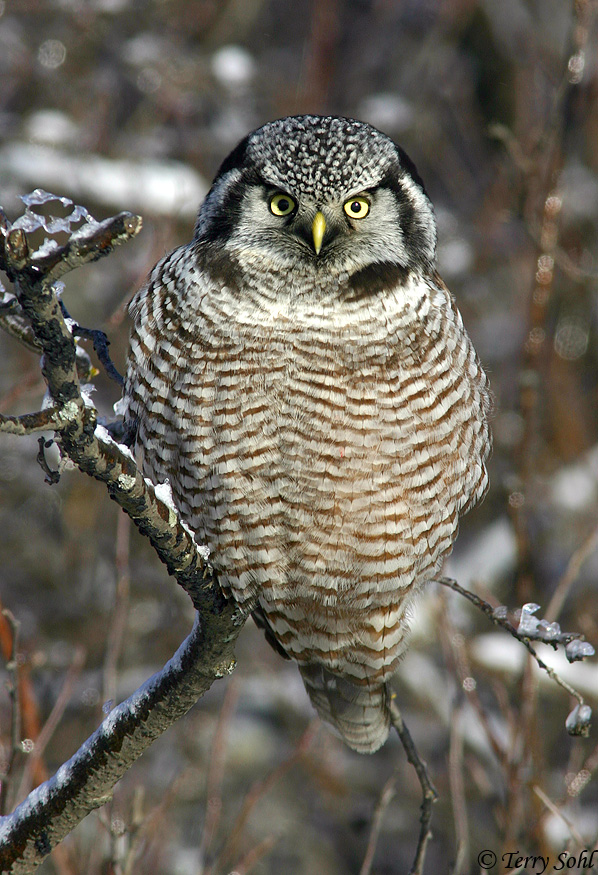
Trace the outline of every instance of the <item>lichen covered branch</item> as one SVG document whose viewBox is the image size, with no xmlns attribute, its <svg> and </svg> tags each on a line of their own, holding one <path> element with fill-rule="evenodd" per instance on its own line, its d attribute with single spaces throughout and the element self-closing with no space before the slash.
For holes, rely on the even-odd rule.
<svg viewBox="0 0 598 875">
<path fill-rule="evenodd" d="M 215 680 L 234 668 L 233 646 L 244 620 L 235 604 L 224 599 L 206 552 L 197 545 L 172 503 L 163 500 L 152 483 L 144 478 L 128 448 L 117 443 L 97 421 L 97 411 L 80 387 L 74 331 L 65 317 L 55 286 L 56 280 L 70 270 L 111 253 L 115 246 L 134 237 L 141 228 L 141 219 L 126 212 L 98 224 L 89 217 L 83 227 L 73 232 L 64 247 L 52 242 L 31 253 L 24 230 L 12 227 L 0 210 L 0 267 L 10 279 L 20 311 L 19 320 L 31 327 L 26 336 L 42 353 L 42 372 L 48 387 L 49 403 L 42 411 L 21 416 L 3 416 L 0 420 L 0 431 L 21 435 L 53 430 L 63 458 L 71 459 L 80 470 L 104 483 L 109 493 L 152 544 L 162 562 L 190 596 L 198 613 L 193 631 L 167 666 L 110 714 L 96 732 L 51 780 L 37 788 L 16 811 L 0 821 L 0 871 L 31 873 L 56 844 L 90 811 L 108 799 L 116 782 L 149 744 L 190 708 Z"/>
</svg>

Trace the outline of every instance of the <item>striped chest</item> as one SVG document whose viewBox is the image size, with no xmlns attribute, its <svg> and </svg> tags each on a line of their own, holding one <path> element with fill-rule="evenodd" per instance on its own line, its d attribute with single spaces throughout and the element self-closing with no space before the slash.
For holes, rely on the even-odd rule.
<svg viewBox="0 0 598 875">
<path fill-rule="evenodd" d="M 214 295 L 197 285 L 197 294 L 170 303 L 168 282 L 146 296 L 131 353 L 138 359 L 140 377 L 131 406 L 139 421 L 146 468 L 157 480 L 169 479 L 180 507 L 200 542 L 209 544 L 223 583 L 241 603 L 253 603 L 257 595 L 296 604 L 320 586 L 323 600 L 363 609 L 380 598 L 397 601 L 399 592 L 421 582 L 453 544 L 460 508 L 485 486 L 483 428 L 470 410 L 485 405 L 485 381 L 459 317 L 443 288 L 410 286 L 371 300 L 302 302 L 301 292 L 258 295 L 248 283 L 243 302 L 225 288 Z M 180 326 L 195 324 L 193 333 Z"/>
</svg>

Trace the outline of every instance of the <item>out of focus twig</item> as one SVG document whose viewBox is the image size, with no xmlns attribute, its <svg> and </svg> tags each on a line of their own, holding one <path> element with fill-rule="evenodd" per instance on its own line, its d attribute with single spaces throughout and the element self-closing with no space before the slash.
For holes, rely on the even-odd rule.
<svg viewBox="0 0 598 875">
<path fill-rule="evenodd" d="M 575 582 L 584 563 L 598 547 L 598 524 L 572 555 L 567 566 L 556 587 L 546 610 L 546 620 L 551 621 L 556 620 L 562 609 L 563 605 L 572 586 Z"/>
<path fill-rule="evenodd" d="M 219 715 L 210 754 L 208 772 L 206 782 L 206 811 L 200 847 L 200 858 L 203 862 L 208 857 L 221 815 L 222 809 L 222 785 L 224 773 L 227 733 L 237 704 L 239 692 L 237 685 L 232 680 L 227 687 L 225 697 Z"/>
<path fill-rule="evenodd" d="M 239 845 L 248 819 L 256 804 L 289 770 L 306 756 L 315 739 L 319 729 L 319 721 L 313 721 L 306 729 L 290 756 L 276 767 L 265 779 L 258 781 L 253 785 L 245 798 L 240 812 L 231 830 L 228 838 L 219 856 L 214 865 L 206 869 L 205 875 L 213 875 L 228 870 L 228 868 L 239 855 Z"/>
<path fill-rule="evenodd" d="M 31 779 L 36 767 L 42 759 L 45 749 L 57 727 L 72 696 L 75 682 L 83 668 L 86 652 L 82 646 L 78 646 L 76 649 L 59 694 L 56 699 L 49 715 L 39 735 L 29 756 L 22 776 L 17 795 L 17 801 L 21 801 L 31 788 Z"/>
<path fill-rule="evenodd" d="M 2 609 L 2 615 L 10 630 L 10 653 L 6 665 L 8 678 L 7 687 L 10 701 L 11 715 L 10 751 L 6 765 L 1 776 L 0 794 L 0 814 L 4 814 L 8 805 L 13 769 L 16 757 L 20 749 L 21 733 L 20 705 L 18 675 L 18 643 L 20 624 L 9 609 Z"/>
<path fill-rule="evenodd" d="M 372 868 L 375 853 L 381 830 L 384 815 L 388 806 L 396 794 L 396 784 L 399 777 L 395 771 L 384 785 L 374 810 L 366 852 L 364 858 L 359 875 L 370 875 Z"/>
<path fill-rule="evenodd" d="M 457 854 L 453 869 L 453 875 L 462 875 L 468 869 L 469 847 L 469 831 L 465 790 L 463 756 L 464 752 L 463 725 L 463 702 L 461 708 L 454 710 L 451 719 L 451 727 L 449 757 L 449 778 L 457 847 Z"/>
<path fill-rule="evenodd" d="M 129 568 L 130 533 L 131 529 L 130 518 L 119 511 L 117 521 L 116 532 L 115 564 L 117 577 L 114 602 L 111 621 L 108 625 L 108 636 L 104 661 L 103 674 L 102 701 L 105 707 L 114 701 L 116 690 L 117 664 L 121 654 L 128 614 L 130 581 Z"/>
<path fill-rule="evenodd" d="M 553 802 L 539 786 L 534 785 L 533 790 L 549 811 L 565 824 L 571 835 L 577 844 L 579 848 L 584 848 L 586 843 L 570 819 L 565 816 L 561 809 L 557 806 Z"/>
</svg>

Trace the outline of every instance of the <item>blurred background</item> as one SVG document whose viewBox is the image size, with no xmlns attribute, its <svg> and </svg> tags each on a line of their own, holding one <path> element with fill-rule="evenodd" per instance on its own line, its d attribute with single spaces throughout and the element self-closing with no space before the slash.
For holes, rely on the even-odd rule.
<svg viewBox="0 0 598 875">
<path fill-rule="evenodd" d="M 143 215 L 143 233 L 111 257 L 66 276 L 65 304 L 79 324 L 108 331 L 115 366 L 124 371 L 128 332 L 125 305 L 159 257 L 191 237 L 196 209 L 221 161 L 247 132 L 272 118 L 303 112 L 348 115 L 368 121 L 392 136 L 415 161 L 437 211 L 440 273 L 456 296 L 467 328 L 490 375 L 495 401 L 491 490 L 483 505 L 466 518 L 446 572 L 496 605 L 540 604 L 539 613 L 598 646 L 598 148 L 596 4 L 589 0 L 157 0 L 0 0 L 0 202 L 13 221 L 24 211 L 19 196 L 39 187 L 70 198 L 100 219 L 125 209 Z M 372 873 L 398 875 L 409 870 L 419 830 L 420 788 L 395 736 L 372 758 L 354 754 L 316 723 L 295 666 L 279 659 L 250 621 L 237 644 L 238 668 L 149 750 L 117 787 L 113 803 L 87 818 L 41 868 L 42 873 L 293 873 L 358 873 L 365 859 L 375 809 L 389 780 Z M 67 472 L 50 488 L 36 462 L 37 441 L 0 435 L 0 597 L 20 624 L 18 656 L 25 742 L 10 769 L 9 802 L 56 769 L 96 727 L 108 709 L 130 693 L 170 657 L 193 623 L 191 604 L 100 486 L 76 471 Z M 454 593 L 432 584 L 417 606 L 412 645 L 396 677 L 397 700 L 439 792 L 426 872 L 475 872 L 480 850 L 552 855 L 595 845 L 598 838 L 598 737 L 570 738 L 564 722 L 576 701 L 534 668 L 522 647 Z M 37 357 L 0 331 L 0 413 L 38 410 L 44 391 Z M 540 644 L 541 656 L 596 706 L 598 679 L 596 660 L 573 665 Z M 10 764 L 10 704 L 5 684 L 0 692 L 1 772 Z M 109 417 L 119 389 L 100 372 L 95 399 L 101 413 Z M 10 627 L 4 620 L 0 638 L 5 669 L 11 646 Z"/>
</svg>

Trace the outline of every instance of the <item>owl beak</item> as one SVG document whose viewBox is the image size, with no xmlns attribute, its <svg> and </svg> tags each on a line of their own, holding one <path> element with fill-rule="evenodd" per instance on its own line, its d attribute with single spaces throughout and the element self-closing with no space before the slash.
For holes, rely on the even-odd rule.
<svg viewBox="0 0 598 875">
<path fill-rule="evenodd" d="M 322 245 L 323 238 L 326 230 L 326 221 L 322 212 L 318 211 L 314 218 L 312 226 L 312 234 L 316 255 L 319 255 Z"/>
</svg>

